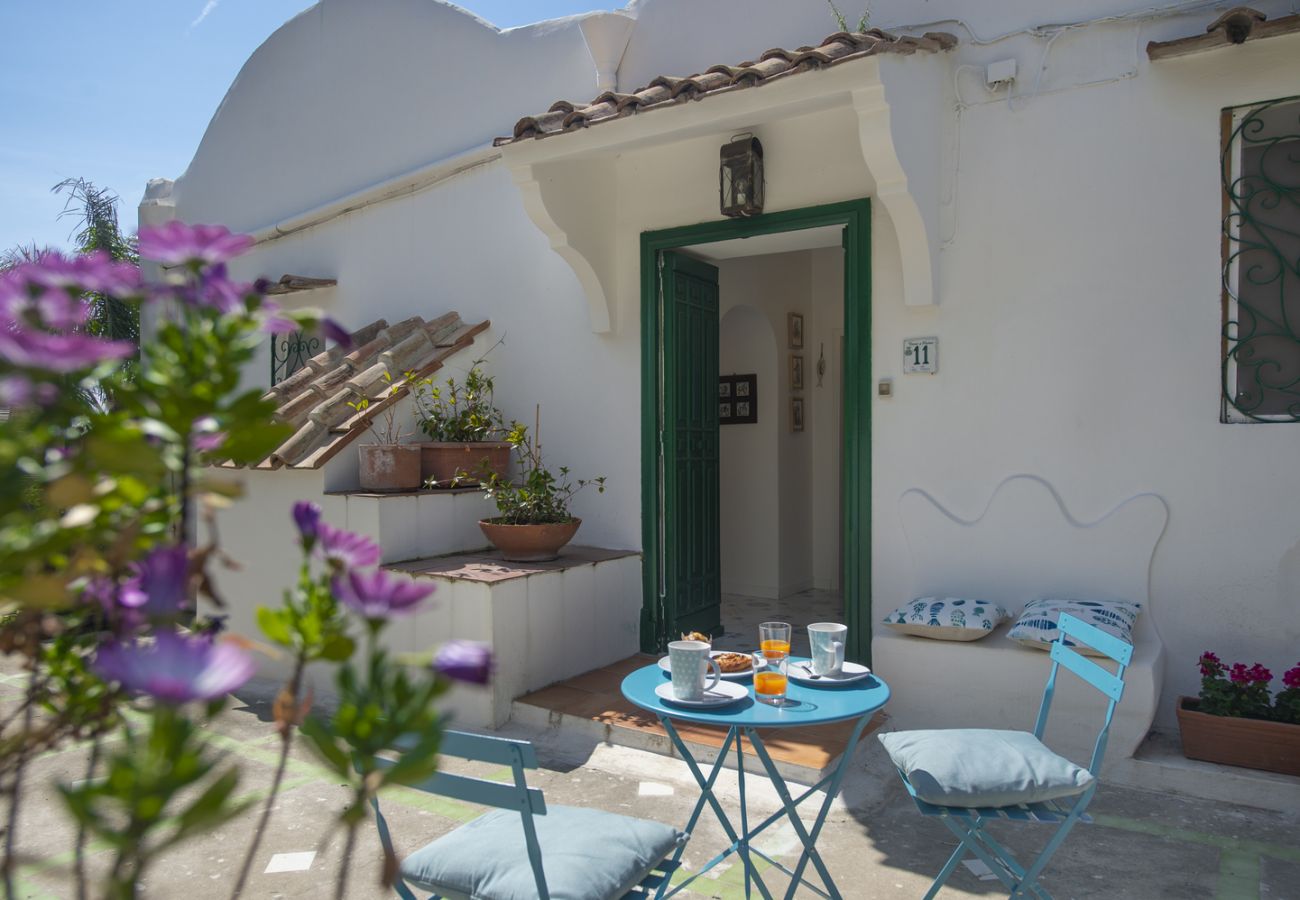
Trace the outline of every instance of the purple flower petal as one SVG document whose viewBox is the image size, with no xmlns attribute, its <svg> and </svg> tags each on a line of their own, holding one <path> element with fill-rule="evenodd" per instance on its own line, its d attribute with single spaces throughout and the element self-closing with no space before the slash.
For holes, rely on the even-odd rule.
<svg viewBox="0 0 1300 900">
<path fill-rule="evenodd" d="M 381 568 L 367 572 L 353 571 L 337 576 L 332 583 L 335 597 L 368 619 L 380 619 L 395 615 L 413 613 L 420 602 L 434 592 L 434 585 L 418 583 L 411 579 L 392 575 Z"/>
<path fill-rule="evenodd" d="M 143 560 L 135 564 L 135 576 L 125 582 L 118 601 L 124 606 L 139 609 L 150 618 L 173 618 L 181 611 L 189 607 L 188 588 L 189 569 L 187 549 L 183 546 L 168 546 L 154 548 Z"/>
<path fill-rule="evenodd" d="M 139 252 L 142 258 L 153 260 L 164 265 L 213 265 L 222 263 L 241 254 L 255 244 L 253 236 L 234 234 L 222 225 L 189 225 L 175 220 L 160 226 L 140 229 L 138 238 Z"/>
<path fill-rule="evenodd" d="M 123 358 L 133 355 L 137 348 L 129 341 L 110 341 L 83 334 L 57 334 L 31 329 L 11 321 L 0 321 L 0 357 L 16 367 L 38 369 L 60 374 L 66 374 L 90 368 L 103 361 Z"/>
<path fill-rule="evenodd" d="M 335 320 L 329 317 L 321 319 L 320 327 L 325 337 L 332 341 L 342 349 L 347 350 L 352 349 L 354 343 L 351 333 Z"/>
<path fill-rule="evenodd" d="M 332 526 L 321 521 L 318 530 L 320 540 L 319 549 L 322 555 L 327 561 L 347 569 L 366 567 L 379 564 L 381 556 L 381 549 L 375 542 L 364 536 Z"/>
<path fill-rule="evenodd" d="M 321 522 L 322 511 L 319 505 L 308 501 L 297 501 L 292 508 L 292 515 L 305 547 L 310 549 L 311 544 L 317 539 Z"/>
<path fill-rule="evenodd" d="M 435 656 L 432 667 L 440 674 L 454 680 L 483 685 L 489 682 L 493 666 L 492 649 L 486 644 L 464 640 L 456 640 L 443 645 Z"/>
<path fill-rule="evenodd" d="M 147 694 L 164 703 L 179 704 L 196 700 L 213 700 L 241 687 L 254 673 L 256 668 L 252 657 L 231 643 L 216 643 L 204 637 L 187 637 L 171 631 L 159 632 L 154 643 L 110 643 L 100 647 L 93 664 L 95 671 L 105 680 L 119 682 L 127 691 Z"/>
</svg>

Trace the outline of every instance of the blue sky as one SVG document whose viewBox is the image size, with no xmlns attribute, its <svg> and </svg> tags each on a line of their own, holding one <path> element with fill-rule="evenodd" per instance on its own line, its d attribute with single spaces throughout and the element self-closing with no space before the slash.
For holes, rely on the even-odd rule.
<svg viewBox="0 0 1300 900">
<path fill-rule="evenodd" d="M 303 0 L 0 0 L 0 33 L 6 38 L 0 60 L 0 108 L 5 112 L 0 132 L 0 251 L 20 243 L 67 247 L 73 221 L 57 219 L 64 200 L 49 189 L 64 178 L 83 177 L 120 195 L 119 216 L 129 231 L 135 228 L 135 208 L 149 177 L 175 177 L 183 172 L 224 92 L 252 51 L 283 22 L 314 3 Z M 503 28 L 594 9 L 621 8 L 619 0 L 464 0 L 459 4 Z"/>
</svg>

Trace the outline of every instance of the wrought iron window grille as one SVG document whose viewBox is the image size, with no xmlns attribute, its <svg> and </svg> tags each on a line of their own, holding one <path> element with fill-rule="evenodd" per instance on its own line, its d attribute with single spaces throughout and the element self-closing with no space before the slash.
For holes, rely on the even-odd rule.
<svg viewBox="0 0 1300 900">
<path fill-rule="evenodd" d="M 283 381 L 300 369 L 314 356 L 320 353 L 324 348 L 324 343 L 321 337 L 304 330 L 299 330 L 288 334 L 272 335 L 271 360 L 271 387 Z"/>
<path fill-rule="evenodd" d="M 1222 244 L 1222 309 L 1221 422 L 1300 422 L 1300 95 L 1250 105 L 1223 109 L 1221 172 L 1223 191 Z"/>
</svg>

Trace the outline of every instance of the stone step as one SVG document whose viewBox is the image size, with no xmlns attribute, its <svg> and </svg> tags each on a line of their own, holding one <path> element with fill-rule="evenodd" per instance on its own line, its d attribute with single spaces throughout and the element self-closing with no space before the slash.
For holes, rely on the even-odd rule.
<svg viewBox="0 0 1300 900">
<path fill-rule="evenodd" d="M 356 491 L 336 492 L 346 503 L 347 528 L 375 539 L 383 551 L 381 561 L 386 564 L 486 549 L 488 544 L 477 524 L 479 520 L 495 514 L 495 506 L 476 488 L 460 488 L 387 493 Z"/>
</svg>

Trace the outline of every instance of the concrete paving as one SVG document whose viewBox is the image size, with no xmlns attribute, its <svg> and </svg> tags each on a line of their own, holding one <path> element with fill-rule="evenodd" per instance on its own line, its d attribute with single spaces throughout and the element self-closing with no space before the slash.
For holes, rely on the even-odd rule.
<svg viewBox="0 0 1300 900">
<path fill-rule="evenodd" d="M 1060 898 L 1208 898 L 1300 899 L 1300 812 L 1279 813 L 1103 785 L 1092 808 L 1097 824 L 1077 827 L 1049 868 L 1043 884 Z M 920 898 L 956 842 L 940 822 L 917 815 L 874 739 L 864 740 L 818 846 L 844 898 Z M 684 763 L 639 750 L 596 743 L 579 735 L 515 726 L 502 733 L 535 741 L 543 767 L 530 778 L 552 804 L 586 805 L 683 826 L 699 793 Z M 348 800 L 347 790 L 298 745 L 245 898 L 332 897 L 343 837 L 329 828 Z M 84 777 L 85 750 L 65 748 L 33 762 L 17 834 L 20 897 L 65 898 L 73 896 L 70 872 L 74 837 L 55 787 Z M 143 880 L 142 895 L 149 898 L 226 898 L 261 807 L 257 806 L 208 836 L 173 849 Z M 275 685 L 254 681 L 210 728 L 214 742 L 244 767 L 239 794 L 255 801 L 265 796 L 276 760 L 277 740 L 267 714 Z M 400 851 L 407 853 L 479 814 L 477 807 L 399 788 L 384 795 L 383 804 Z M 388 897 L 379 885 L 380 856 L 374 827 L 366 827 L 356 848 L 347 897 Z M 698 880 L 680 897 L 744 897 L 740 866 L 730 859 Z M 707 812 L 684 854 L 685 868 L 692 872 L 727 845 L 721 828 Z M 1025 859 L 1047 841 L 1051 828 L 1004 823 L 992 832 Z M 767 831 L 756 846 L 788 866 L 797 860 L 799 845 L 792 828 L 784 823 Z M 1005 896 L 999 885 L 959 869 L 941 898 Z M 766 816 L 780 808 L 774 790 L 752 775 L 746 777 L 752 815 Z M 736 775 L 731 770 L 720 777 L 718 792 L 729 814 L 738 822 Z M 455 762 L 448 769 L 501 779 L 506 769 Z M 0 683 L 0 705 L 11 706 L 22 684 L 12 674 Z M 107 847 L 91 845 L 90 867 L 101 876 L 112 856 Z M 788 880 L 770 867 L 764 873 L 771 889 L 783 894 Z"/>
</svg>

